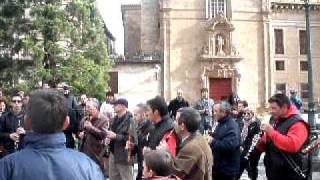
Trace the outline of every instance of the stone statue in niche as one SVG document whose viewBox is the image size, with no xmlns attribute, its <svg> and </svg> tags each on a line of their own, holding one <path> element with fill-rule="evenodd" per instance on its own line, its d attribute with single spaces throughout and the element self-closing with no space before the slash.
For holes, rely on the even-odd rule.
<svg viewBox="0 0 320 180">
<path fill-rule="evenodd" d="M 219 56 L 225 56 L 225 52 L 224 52 L 223 48 L 225 44 L 225 41 L 223 36 L 221 35 L 217 35 L 216 38 L 216 55 Z"/>
</svg>

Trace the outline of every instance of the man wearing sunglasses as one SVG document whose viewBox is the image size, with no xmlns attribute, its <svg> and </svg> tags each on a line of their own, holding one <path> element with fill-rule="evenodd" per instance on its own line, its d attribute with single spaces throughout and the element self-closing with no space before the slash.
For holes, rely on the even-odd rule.
<svg viewBox="0 0 320 180">
<path fill-rule="evenodd" d="M 22 110 L 22 100 L 21 96 L 17 95 L 14 95 L 11 99 L 10 105 L 11 109 L 0 118 L 0 141 L 2 141 L 6 150 L 7 154 L 13 153 L 15 151 L 21 148 L 21 141 L 25 133 L 24 126 L 24 114 Z"/>
</svg>

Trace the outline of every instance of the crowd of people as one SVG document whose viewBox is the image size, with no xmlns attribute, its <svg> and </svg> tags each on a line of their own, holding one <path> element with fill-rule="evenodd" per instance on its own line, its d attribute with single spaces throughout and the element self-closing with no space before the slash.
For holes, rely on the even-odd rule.
<svg viewBox="0 0 320 180">
<path fill-rule="evenodd" d="M 309 171 L 306 165 L 306 157 L 299 152 L 308 143 L 309 127 L 300 116 L 299 102 L 280 93 L 273 95 L 269 100 L 270 109 L 272 114 L 270 121 L 264 122 L 257 118 L 253 109 L 249 108 L 248 103 L 244 100 L 214 102 L 209 96 L 207 88 L 200 89 L 201 96 L 192 108 L 183 95 L 182 89 L 177 91 L 177 97 L 167 103 L 163 97 L 158 96 L 136 105 L 131 113 L 128 108 L 128 100 L 124 98 L 116 98 L 112 92 L 106 92 L 106 99 L 101 103 L 96 99 L 82 94 L 78 103 L 75 97 L 71 95 L 69 86 L 64 86 L 61 92 L 55 89 L 45 88 L 32 91 L 30 95 L 20 91 L 12 96 L 9 104 L 0 89 L 0 179 L 12 180 L 17 179 L 85 179 L 136 180 L 148 179 L 171 180 L 235 180 L 240 178 L 245 169 L 251 179 L 256 180 L 258 176 L 258 163 L 260 159 L 261 153 L 265 152 L 264 162 L 266 169 L 266 175 L 269 180 L 291 179 L 295 180 L 306 179 Z M 138 163 L 138 173 L 134 178 L 133 164 Z"/>
</svg>

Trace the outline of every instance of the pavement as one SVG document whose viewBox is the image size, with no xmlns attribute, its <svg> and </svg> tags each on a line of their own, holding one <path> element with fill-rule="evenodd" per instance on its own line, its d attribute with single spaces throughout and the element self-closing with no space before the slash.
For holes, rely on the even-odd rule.
<svg viewBox="0 0 320 180">
<path fill-rule="evenodd" d="M 263 162 L 263 156 L 261 156 L 261 158 L 259 162 L 258 169 L 259 173 L 258 171 L 259 176 L 258 174 L 258 180 L 267 180 L 265 173 L 265 168 Z M 320 180 L 320 172 L 314 172 L 312 176 L 312 179 L 315 180 Z M 243 174 L 240 179 L 241 180 L 250 180 L 246 171 L 245 170 Z M 138 167 L 136 163 L 134 166 L 134 177 L 136 177 Z"/>
</svg>

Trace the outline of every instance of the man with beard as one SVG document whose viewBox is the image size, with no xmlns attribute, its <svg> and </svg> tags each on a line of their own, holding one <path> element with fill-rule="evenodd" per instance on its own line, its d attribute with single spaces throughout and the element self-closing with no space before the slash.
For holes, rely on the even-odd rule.
<svg viewBox="0 0 320 180">
<path fill-rule="evenodd" d="M 77 108 L 77 104 L 74 96 L 70 94 L 70 91 L 69 86 L 65 85 L 64 87 L 63 85 L 63 93 L 66 99 L 67 99 L 68 107 L 68 115 L 70 119 L 70 122 L 68 128 L 64 130 L 64 132 L 66 136 L 66 144 L 67 148 L 71 148 L 74 149 L 75 147 L 75 141 L 72 135 L 77 133 L 79 128 L 79 124 L 77 120 L 77 114 L 76 110 Z"/>
<path fill-rule="evenodd" d="M 80 97 L 80 103 L 77 108 L 77 116 L 78 114 L 77 118 L 79 122 L 86 116 L 86 103 L 88 100 L 87 96 L 85 95 L 87 94 L 82 94 Z"/>
<path fill-rule="evenodd" d="M 237 113 L 236 121 L 238 124 L 240 132 L 241 132 L 244 124 L 243 121 L 245 108 L 249 107 L 248 106 L 248 105 L 247 101 L 243 100 L 241 101 L 239 101 L 237 107 L 238 115 Z"/>
<path fill-rule="evenodd" d="M 22 111 L 22 100 L 21 96 L 17 95 L 14 95 L 11 100 L 11 110 L 0 117 L 0 139 L 3 143 L 7 153 L 9 154 L 14 152 L 19 149 L 22 148 L 22 142 L 24 134 L 25 136 L 24 121 L 24 114 Z"/>
<path fill-rule="evenodd" d="M 181 89 L 180 88 L 177 92 L 177 97 L 175 99 L 171 100 L 168 106 L 168 109 L 170 116 L 173 120 L 175 119 L 177 110 L 183 107 L 188 107 L 189 105 L 188 101 L 183 98 L 183 93 Z"/>
<path fill-rule="evenodd" d="M 114 94 L 114 93 L 110 91 L 106 93 L 106 98 L 105 102 L 103 102 L 100 108 L 100 113 L 104 116 L 109 118 L 107 119 L 112 119 L 114 115 L 114 113 L 113 104 L 112 104 L 115 99 Z"/>
<path fill-rule="evenodd" d="M 102 151 L 104 150 L 104 139 L 105 139 L 107 135 L 104 129 L 108 127 L 108 120 L 104 117 L 100 115 L 99 110 L 99 102 L 93 101 L 94 100 L 91 100 L 87 101 L 86 106 L 87 115 L 83 120 L 81 123 L 80 128 L 79 138 L 83 139 L 82 140 L 82 146 L 80 150 L 81 151 L 86 154 L 99 165 L 102 171 L 104 172 L 105 167 L 105 159 L 104 155 Z"/>
</svg>

